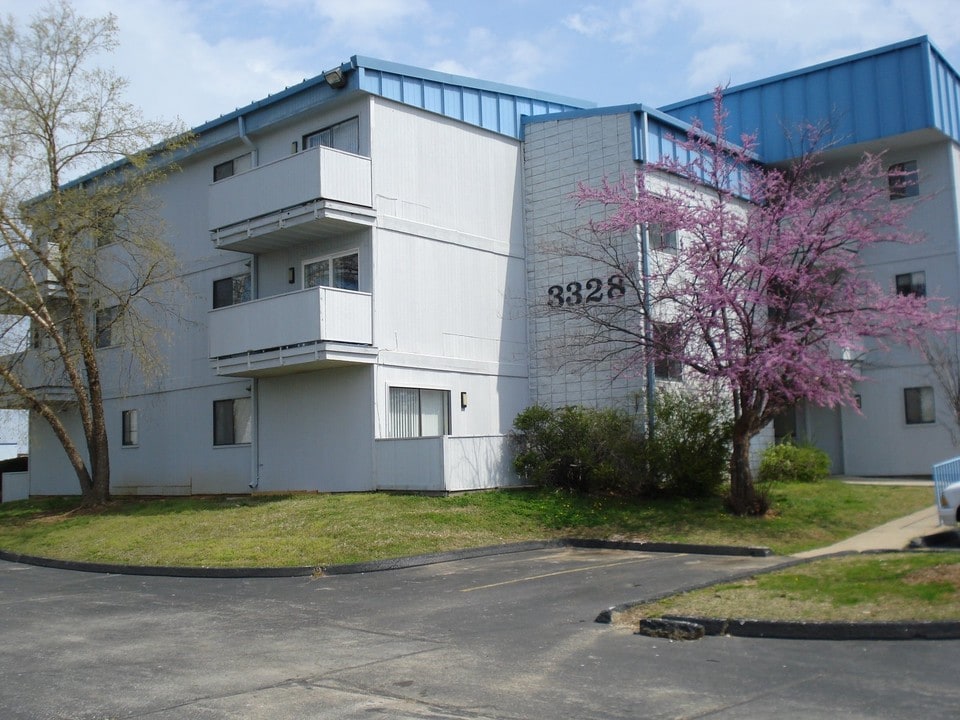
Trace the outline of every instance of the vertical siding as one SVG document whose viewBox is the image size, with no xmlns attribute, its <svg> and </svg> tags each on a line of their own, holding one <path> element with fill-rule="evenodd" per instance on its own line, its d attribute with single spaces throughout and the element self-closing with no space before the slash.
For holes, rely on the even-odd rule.
<svg viewBox="0 0 960 720">
<path fill-rule="evenodd" d="M 829 124 L 834 143 L 842 145 L 861 143 L 927 128 L 937 129 L 960 142 L 960 81 L 956 72 L 924 37 L 837 61 L 729 89 L 725 93 L 726 108 L 729 112 L 730 137 L 754 133 L 758 135 L 760 155 L 768 162 L 777 162 L 793 157 L 798 146 L 789 137 L 802 123 Z M 699 116 L 709 130 L 712 124 L 712 99 L 704 96 L 663 107 L 663 111 L 688 123 Z"/>
<path fill-rule="evenodd" d="M 370 67 L 363 63 L 368 63 L 396 68 L 401 66 L 364 59 L 358 59 L 359 87 L 371 93 L 411 106 L 447 116 L 460 121 L 515 138 L 519 137 L 522 116 L 556 113 L 584 107 L 591 104 L 570 100 L 551 100 L 523 94 L 521 89 L 501 86 L 494 90 L 492 83 L 448 76 L 449 83 L 428 76 L 437 74 L 413 68 L 407 68 L 413 75 L 378 67 Z"/>
</svg>

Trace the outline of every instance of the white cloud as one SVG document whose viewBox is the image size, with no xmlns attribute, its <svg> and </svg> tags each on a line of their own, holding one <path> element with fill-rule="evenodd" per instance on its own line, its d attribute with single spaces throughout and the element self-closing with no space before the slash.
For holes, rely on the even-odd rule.
<svg viewBox="0 0 960 720">
<path fill-rule="evenodd" d="M 334 31 L 348 30 L 351 32 L 389 29 L 394 27 L 397 23 L 429 15 L 431 11 L 430 4 L 424 0 L 316 0 L 312 3 L 314 15 L 333 24 Z"/>
<path fill-rule="evenodd" d="M 713 45 L 694 54 L 689 63 L 688 81 L 695 87 L 702 87 L 704 92 L 712 91 L 717 85 L 724 86 L 729 84 L 738 71 L 750 66 L 754 60 L 745 46 L 739 42 Z"/>
</svg>

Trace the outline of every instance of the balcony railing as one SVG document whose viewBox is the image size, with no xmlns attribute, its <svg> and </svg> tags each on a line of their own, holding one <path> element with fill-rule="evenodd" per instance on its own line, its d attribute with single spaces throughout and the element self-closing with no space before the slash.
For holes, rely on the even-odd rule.
<svg viewBox="0 0 960 720">
<path fill-rule="evenodd" d="M 38 397 L 46 402 L 67 404 L 77 402 L 75 396 L 60 362 L 55 358 L 45 360 L 35 349 L 7 355 L 0 358 L 0 363 L 8 367 L 13 367 L 20 382 Z M 29 407 L 23 397 L 18 394 L 4 381 L 0 380 L 0 408 L 9 409 L 25 409 Z"/>
<path fill-rule="evenodd" d="M 220 248 L 260 253 L 281 248 L 309 237 L 314 238 L 372 225 L 375 219 L 372 198 L 371 162 L 368 158 L 325 147 L 316 147 L 252 169 L 214 183 L 209 188 L 209 224 L 214 242 Z"/>
<path fill-rule="evenodd" d="M 252 376 L 301 372 L 346 363 L 373 363 L 376 358 L 376 349 L 372 347 L 372 299 L 369 293 L 318 287 L 212 310 L 208 315 L 209 354 L 211 364 L 219 375 Z"/>
</svg>

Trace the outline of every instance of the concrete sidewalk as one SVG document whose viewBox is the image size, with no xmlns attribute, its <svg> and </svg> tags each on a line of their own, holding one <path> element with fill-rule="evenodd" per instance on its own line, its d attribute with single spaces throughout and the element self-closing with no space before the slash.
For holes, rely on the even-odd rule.
<svg viewBox="0 0 960 720">
<path fill-rule="evenodd" d="M 829 546 L 798 553 L 794 556 L 800 558 L 808 558 L 850 551 L 857 552 L 887 550 L 900 550 L 906 548 L 913 539 L 933 534 L 945 529 L 939 522 L 937 508 L 932 505 L 924 509 L 887 523 Z"/>
</svg>

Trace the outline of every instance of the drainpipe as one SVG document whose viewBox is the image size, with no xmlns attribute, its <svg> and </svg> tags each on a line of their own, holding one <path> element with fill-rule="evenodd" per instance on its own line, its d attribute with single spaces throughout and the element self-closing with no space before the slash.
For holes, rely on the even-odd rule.
<svg viewBox="0 0 960 720">
<path fill-rule="evenodd" d="M 259 425 L 259 380 L 256 378 L 252 378 L 251 390 L 251 481 L 249 484 L 250 489 L 255 491 L 259 488 L 260 480 Z"/>
<path fill-rule="evenodd" d="M 649 227 L 646 222 L 637 227 L 641 256 L 641 264 L 644 320 L 643 324 L 644 342 L 647 349 L 644 354 L 646 375 L 646 405 L 649 437 L 654 435 L 656 422 L 655 413 L 655 400 L 656 384 L 654 359 L 648 348 L 652 348 L 653 338 L 653 328 L 651 319 L 650 276 L 649 256 L 650 252 L 649 235 Z M 648 116 L 645 110 L 641 113 L 641 162 L 647 163 L 648 158 Z M 635 180 L 635 194 L 640 193 Z"/>
<path fill-rule="evenodd" d="M 251 167 L 257 167 L 259 164 L 259 155 L 257 146 L 252 141 L 246 133 L 246 127 L 244 115 L 238 115 L 238 132 L 240 140 L 250 149 L 251 155 Z"/>
</svg>

